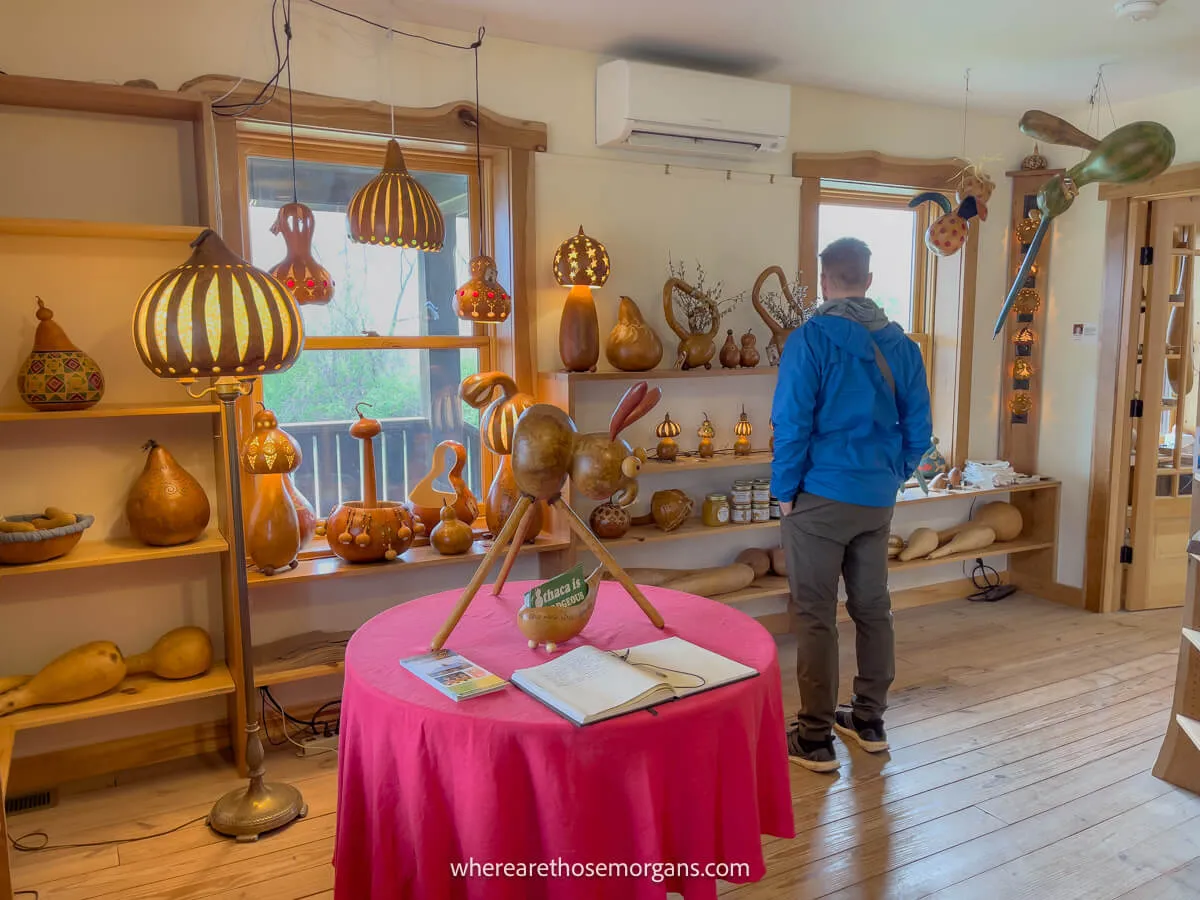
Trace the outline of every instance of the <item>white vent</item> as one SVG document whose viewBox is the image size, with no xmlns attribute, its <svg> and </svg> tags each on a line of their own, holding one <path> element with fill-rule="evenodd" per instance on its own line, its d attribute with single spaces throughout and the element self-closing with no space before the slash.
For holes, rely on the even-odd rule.
<svg viewBox="0 0 1200 900">
<path fill-rule="evenodd" d="M 790 124 L 790 87 L 783 85 L 621 60 L 617 60 L 598 66 L 596 85 L 596 143 L 601 146 L 729 158 L 746 158 L 761 153 L 776 153 L 785 150 Z"/>
</svg>

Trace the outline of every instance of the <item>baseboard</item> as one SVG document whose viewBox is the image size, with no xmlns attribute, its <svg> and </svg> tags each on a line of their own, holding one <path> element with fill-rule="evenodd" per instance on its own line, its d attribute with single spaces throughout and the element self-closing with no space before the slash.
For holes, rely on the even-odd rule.
<svg viewBox="0 0 1200 900">
<path fill-rule="evenodd" d="M 1055 582 L 1046 582 L 1019 575 L 1015 582 L 1021 591 L 1054 602 L 1082 609 L 1085 608 L 1085 598 L 1083 588 L 1070 586 Z"/>
</svg>

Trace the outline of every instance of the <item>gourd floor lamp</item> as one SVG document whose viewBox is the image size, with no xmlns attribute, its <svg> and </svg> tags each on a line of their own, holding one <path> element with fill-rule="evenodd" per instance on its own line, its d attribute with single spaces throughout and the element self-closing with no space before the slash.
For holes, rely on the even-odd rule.
<svg viewBox="0 0 1200 900">
<path fill-rule="evenodd" d="M 205 229 L 192 244 L 193 252 L 188 261 L 159 277 L 140 296 L 133 317 L 133 339 L 143 363 L 158 376 L 190 384 L 198 378 L 213 378 L 212 385 L 189 395 L 198 398 L 212 392 L 221 403 L 231 500 L 231 563 L 236 579 L 246 711 L 246 758 L 249 771 L 249 783 L 222 796 L 213 807 L 207 822 L 217 833 L 249 841 L 305 815 L 308 809 L 299 791 L 288 784 L 264 782 L 264 752 L 254 701 L 254 678 L 246 556 L 237 442 L 236 401 L 251 391 L 255 378 L 286 370 L 295 362 L 303 344 L 303 327 L 297 303 L 280 282 L 234 254 L 214 231 Z"/>
</svg>

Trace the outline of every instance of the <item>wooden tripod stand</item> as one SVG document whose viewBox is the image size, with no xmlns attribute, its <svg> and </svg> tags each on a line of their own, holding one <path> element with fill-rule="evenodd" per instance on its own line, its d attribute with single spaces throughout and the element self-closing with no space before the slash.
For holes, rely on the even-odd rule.
<svg viewBox="0 0 1200 900">
<path fill-rule="evenodd" d="M 534 497 L 523 493 L 493 544 L 477 568 L 455 607 L 431 643 L 431 650 L 441 649 L 478 592 L 496 560 L 507 546 L 508 552 L 492 590 L 493 595 L 498 595 L 507 579 L 533 518 Z M 607 570 L 626 590 L 657 629 L 665 626 L 661 615 L 639 589 L 629 574 L 623 569 L 575 511 L 558 495 L 549 500 L 550 505 L 562 511 L 569 527 L 585 544 Z"/>
</svg>

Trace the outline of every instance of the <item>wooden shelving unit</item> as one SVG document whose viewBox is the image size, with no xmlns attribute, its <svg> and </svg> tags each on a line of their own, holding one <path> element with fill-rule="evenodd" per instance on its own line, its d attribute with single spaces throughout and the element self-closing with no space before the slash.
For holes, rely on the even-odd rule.
<svg viewBox="0 0 1200 900">
<path fill-rule="evenodd" d="M 197 402 L 175 403 L 151 405 L 129 404 L 110 404 L 100 403 L 88 409 L 68 411 L 39 411 L 26 407 L 0 407 L 0 422 L 52 421 L 63 420 L 192 415 L 218 415 L 222 411 L 218 405 Z"/>
<path fill-rule="evenodd" d="M 1155 776 L 1196 793 L 1200 794 L 1200 566 L 1200 531 L 1196 531 L 1188 544 L 1189 566 L 1190 571 L 1184 608 L 1172 718 L 1153 771 Z M 1193 500 L 1192 523 L 1194 528 L 1200 521 L 1200 501 Z"/>
<path fill-rule="evenodd" d="M 199 226 L 150 224 L 131 222 L 109 222 L 63 219 L 15 218 L 0 218 L 0 234 L 71 238 L 89 238 L 170 241 L 190 243 L 204 230 Z"/>
<path fill-rule="evenodd" d="M 337 661 L 289 668 L 284 666 L 255 666 L 255 682 L 257 687 L 268 687 L 337 674 L 344 672 L 344 659 Z"/>
<path fill-rule="evenodd" d="M 191 701 L 234 693 L 234 682 L 228 669 L 223 663 L 216 663 L 210 671 L 204 675 L 181 681 L 167 681 L 146 674 L 128 677 L 112 691 L 100 696 L 72 703 L 35 707 L 13 713 L 3 720 L 16 731 L 135 711 L 185 701 Z"/>
<path fill-rule="evenodd" d="M 745 456 L 737 456 L 730 451 L 721 453 L 706 459 L 695 455 L 681 456 L 672 461 L 663 461 L 652 457 L 648 459 L 642 470 L 642 475 L 663 475 L 681 472 L 691 472 L 750 466 L 769 466 L 772 460 L 772 453 L 768 450 L 756 450 Z"/>
<path fill-rule="evenodd" d="M 249 572 L 248 579 L 252 587 L 290 583 L 300 580 L 342 578 L 392 573 L 399 574 L 419 569 L 477 562 L 486 552 L 491 543 L 477 540 L 466 554 L 445 557 L 429 546 L 412 548 L 394 561 L 364 564 L 353 564 L 332 556 L 302 560 L 297 568 L 268 576 L 256 571 Z M 533 543 L 522 547 L 521 554 L 536 554 L 567 549 L 571 542 L 543 534 L 537 537 Z"/>
<path fill-rule="evenodd" d="M 198 539 L 189 543 L 170 547 L 150 547 L 131 538 L 122 538 L 92 541 L 83 540 L 68 554 L 46 562 L 24 565 L 0 565 L 0 579 L 13 576 L 38 574 L 99 566 L 106 566 L 221 553 L 228 551 L 228 543 L 216 530 L 211 529 Z"/>
<path fill-rule="evenodd" d="M 580 372 L 555 371 L 540 374 L 542 379 L 552 379 L 570 384 L 603 381 L 623 381 L 632 383 L 640 380 L 651 381 L 681 378 L 693 379 L 715 377 L 734 377 L 775 376 L 777 368 L 765 365 L 749 368 L 728 369 L 715 365 L 710 369 L 658 369 L 641 372 L 608 371 Z"/>
</svg>

